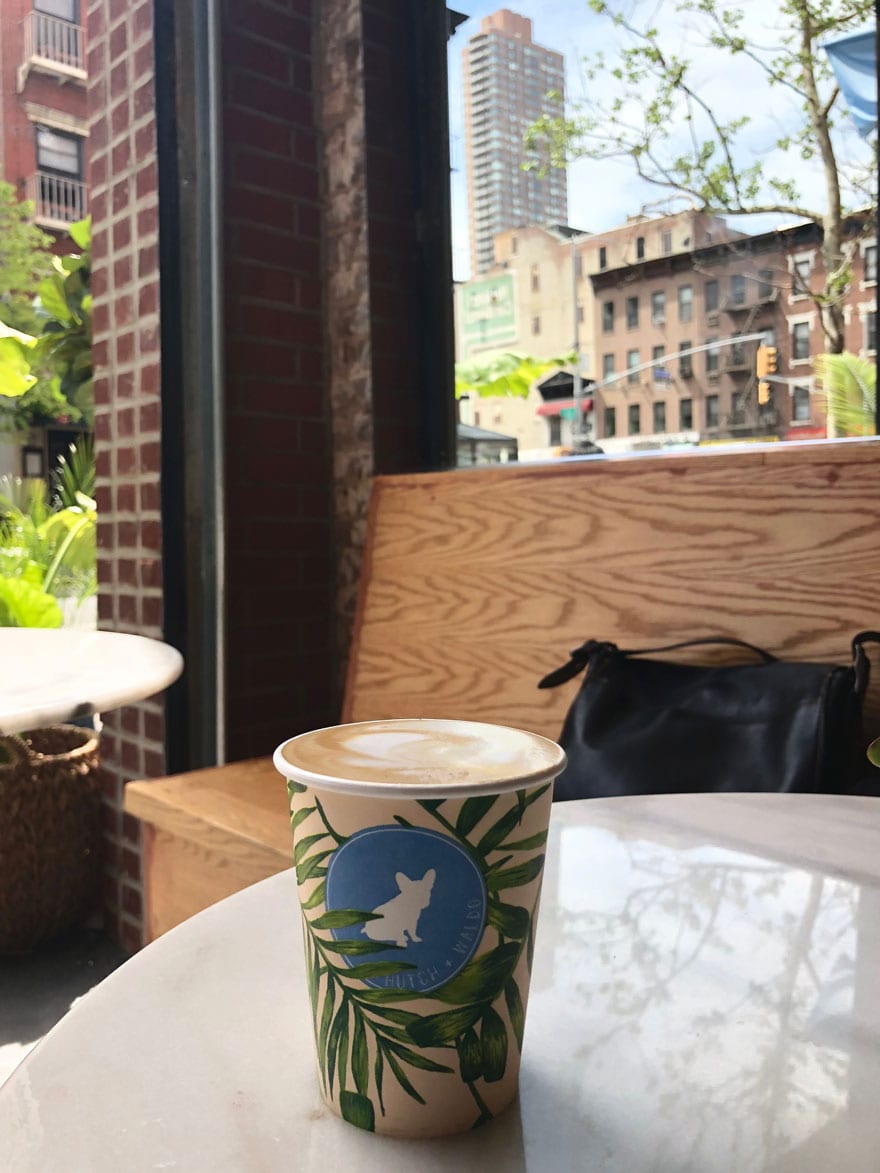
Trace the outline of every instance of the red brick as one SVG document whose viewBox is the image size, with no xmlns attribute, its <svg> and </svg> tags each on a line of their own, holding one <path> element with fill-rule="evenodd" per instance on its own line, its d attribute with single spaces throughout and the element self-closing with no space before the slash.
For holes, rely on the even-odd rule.
<svg viewBox="0 0 880 1173">
<path fill-rule="evenodd" d="M 141 727 L 140 714 L 137 708 L 129 706 L 123 709 L 121 713 L 121 727 L 127 732 L 140 737 L 141 731 Z"/>
<path fill-rule="evenodd" d="M 162 744 L 164 737 L 164 715 L 147 711 L 144 715 L 145 719 L 144 732 L 145 738 L 151 741 Z M 159 599 L 148 599 L 144 602 L 159 602 Z"/>
<path fill-rule="evenodd" d="M 141 287 L 139 294 L 139 315 L 144 316 L 157 312 L 159 303 L 159 289 L 157 281 L 151 281 Z"/>
<path fill-rule="evenodd" d="M 118 295 L 114 303 L 115 321 L 116 327 L 127 326 L 133 321 L 134 315 L 134 298 L 129 294 Z"/>
<path fill-rule="evenodd" d="M 131 398 L 134 394 L 134 372 L 128 371 L 118 373 L 116 383 L 116 393 L 119 398 Z"/>
<path fill-rule="evenodd" d="M 145 938 L 142 922 L 134 922 L 127 920 L 120 920 L 118 935 L 121 945 L 131 953 L 135 953 L 143 947 Z"/>
<path fill-rule="evenodd" d="M 110 133 L 112 138 L 117 138 L 126 132 L 130 123 L 129 101 L 126 97 L 111 108 L 110 123 Z"/>
<path fill-rule="evenodd" d="M 147 443 L 142 443 L 140 447 L 140 468 L 143 473 L 159 473 L 161 468 L 161 446 L 159 442 L 152 441 Z"/>
<path fill-rule="evenodd" d="M 159 430 L 161 422 L 161 410 L 159 401 L 154 401 L 141 406 L 139 422 L 139 428 L 142 433 L 156 432 Z"/>
<path fill-rule="evenodd" d="M 133 101 L 133 116 L 136 121 L 154 113 L 154 88 L 153 79 L 149 78 L 135 90 Z"/>
<path fill-rule="evenodd" d="M 128 41 L 128 37 L 126 24 L 124 21 L 111 30 L 108 40 L 108 44 L 111 63 L 117 61 L 124 53 L 127 47 Z"/>
<path fill-rule="evenodd" d="M 134 485 L 128 484 L 119 484 L 116 488 L 116 512 L 121 513 L 134 512 L 136 505 L 136 489 Z"/>
<path fill-rule="evenodd" d="M 138 601 L 136 596 L 129 594 L 122 594 L 117 597 L 118 610 L 120 621 L 130 627 L 134 628 L 138 626 Z"/>
<path fill-rule="evenodd" d="M 111 156 L 113 172 L 117 174 L 124 171 L 130 166 L 131 160 L 131 146 L 130 137 L 126 136 L 112 149 Z"/>
<path fill-rule="evenodd" d="M 164 753 L 152 750 L 145 750 L 144 756 L 145 776 L 149 778 L 154 778 L 163 776 L 165 772 L 165 760 Z"/>
<path fill-rule="evenodd" d="M 122 817 L 122 835 L 124 839 L 131 843 L 138 844 L 140 843 L 141 832 L 139 820 L 129 814 L 124 813 Z"/>
<path fill-rule="evenodd" d="M 138 256 L 138 276 L 141 278 L 153 275 L 158 272 L 158 246 L 152 243 L 150 246 L 140 249 Z"/>
<path fill-rule="evenodd" d="M 128 884 L 122 883 L 122 907 L 125 912 L 136 918 L 142 917 L 142 900 L 141 893 L 135 888 Z"/>
<path fill-rule="evenodd" d="M 149 363 L 142 366 L 140 370 L 140 389 L 143 394 L 151 394 L 158 393 L 160 388 L 160 368 L 158 363 Z"/>
<path fill-rule="evenodd" d="M 134 419 L 134 408 L 127 408 L 116 412 L 116 427 L 117 435 L 121 438 L 128 438 L 133 436 L 135 432 Z"/>
<path fill-rule="evenodd" d="M 137 470 L 136 454 L 134 448 L 130 446 L 121 447 L 116 450 L 116 472 L 118 476 L 131 476 L 135 474 Z"/>
<path fill-rule="evenodd" d="M 140 501 L 141 509 L 146 512 L 157 512 L 161 507 L 161 497 L 158 479 L 142 482 L 140 486 Z"/>
<path fill-rule="evenodd" d="M 160 560 L 155 558 L 144 558 L 139 561 L 140 572 L 139 577 L 141 586 L 160 588 L 162 587 L 162 572 Z"/>
<path fill-rule="evenodd" d="M 129 847 L 124 847 L 121 852 L 121 865 L 123 873 L 133 879 L 140 880 L 142 876 L 141 859 L 140 855 Z"/>
<path fill-rule="evenodd" d="M 118 336 L 116 340 L 116 359 L 118 363 L 128 363 L 132 361 L 134 357 L 134 334 L 131 332 Z"/>
<path fill-rule="evenodd" d="M 135 39 L 152 34 L 153 26 L 153 0 L 149 0 L 149 2 L 141 4 L 134 12 L 133 19 L 133 35 Z"/>
<path fill-rule="evenodd" d="M 128 216 L 115 222 L 113 226 L 113 246 L 116 251 L 121 250 L 130 244 L 131 240 L 131 221 Z"/>
<path fill-rule="evenodd" d="M 109 83 L 109 95 L 111 102 L 114 102 L 128 92 L 128 64 L 127 60 L 123 59 L 111 69 Z"/>
<path fill-rule="evenodd" d="M 139 211 L 137 217 L 137 230 L 140 236 L 146 236 L 158 231 L 158 206 L 154 204 Z"/>
<path fill-rule="evenodd" d="M 114 284 L 117 290 L 122 287 L 130 283 L 132 279 L 132 259 L 130 255 L 123 255 L 114 263 L 113 272 Z M 94 294 L 94 273 L 93 275 L 93 296 Z"/>
<path fill-rule="evenodd" d="M 161 632 L 163 621 L 163 609 L 161 597 L 153 596 L 145 596 L 143 600 L 142 613 L 142 621 L 144 626 Z M 148 736 L 155 740 L 162 740 L 161 732 L 155 736 L 148 732 Z"/>
<path fill-rule="evenodd" d="M 161 524 L 157 521 L 152 521 L 142 520 L 140 526 L 141 544 L 145 550 L 160 553 L 162 546 Z"/>
</svg>

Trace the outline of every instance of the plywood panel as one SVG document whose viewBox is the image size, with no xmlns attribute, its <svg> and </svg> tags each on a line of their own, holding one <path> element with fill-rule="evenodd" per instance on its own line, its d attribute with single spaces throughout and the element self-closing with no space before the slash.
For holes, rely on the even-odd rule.
<svg viewBox="0 0 880 1173">
<path fill-rule="evenodd" d="M 786 657 L 847 663 L 851 634 L 863 627 L 880 627 L 880 441 L 854 441 L 832 444 L 759 446 L 733 454 L 709 452 L 654 458 L 577 461 L 376 479 L 344 714 L 347 721 L 389 716 L 436 716 L 498 721 L 556 736 L 578 682 L 544 693 L 535 687 L 542 674 L 566 660 L 568 650 L 591 636 L 637 647 L 716 634 L 741 637 Z"/>
</svg>

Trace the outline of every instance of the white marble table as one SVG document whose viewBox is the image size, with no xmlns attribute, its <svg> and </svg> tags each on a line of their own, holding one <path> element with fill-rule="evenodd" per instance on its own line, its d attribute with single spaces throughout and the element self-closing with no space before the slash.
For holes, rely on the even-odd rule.
<svg viewBox="0 0 880 1173">
<path fill-rule="evenodd" d="M 715 794 L 568 803 L 554 809 L 518 1104 L 482 1130 L 439 1142 L 399 1141 L 361 1132 L 327 1113 L 317 1092 L 293 875 L 286 872 L 215 905 L 149 946 L 82 999 L 0 1088 L 0 1164 L 16 1173 L 113 1173 L 172 1168 L 194 1173 L 447 1171 L 669 1173 L 828 1173 L 877 1173 L 880 1151 L 880 799 Z"/>
<path fill-rule="evenodd" d="M 161 641 L 123 633 L 62 628 L 56 629 L 0 628 L 0 734 L 20 732 L 109 710 L 158 693 L 178 678 L 184 666 L 180 652 Z"/>
</svg>

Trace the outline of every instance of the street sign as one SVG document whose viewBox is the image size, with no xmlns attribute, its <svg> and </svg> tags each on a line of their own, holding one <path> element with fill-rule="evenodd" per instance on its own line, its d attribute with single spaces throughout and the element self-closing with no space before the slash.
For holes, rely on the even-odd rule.
<svg viewBox="0 0 880 1173">
<path fill-rule="evenodd" d="M 577 415 L 576 408 L 573 407 L 560 408 L 559 417 L 566 420 L 575 420 Z"/>
</svg>

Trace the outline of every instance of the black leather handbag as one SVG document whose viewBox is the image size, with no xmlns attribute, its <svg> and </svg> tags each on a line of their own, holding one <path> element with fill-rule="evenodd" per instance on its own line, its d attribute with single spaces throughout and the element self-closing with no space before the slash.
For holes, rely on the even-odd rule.
<svg viewBox="0 0 880 1173">
<path fill-rule="evenodd" d="M 871 667 L 863 645 L 880 639 L 880 633 L 867 631 L 853 637 L 851 665 L 844 667 L 783 661 L 755 646 L 727 638 L 705 638 L 654 649 L 622 650 L 613 643 L 589 640 L 571 653 L 570 662 L 540 680 L 539 688 L 555 687 L 588 669 L 566 718 L 560 739 L 569 763 L 555 784 L 554 799 L 716 791 L 854 793 L 877 793 L 876 789 L 859 781 L 870 773 L 862 737 L 862 707 Z M 701 666 L 645 658 L 659 653 L 711 644 L 728 644 L 748 651 L 757 662 Z"/>
</svg>

